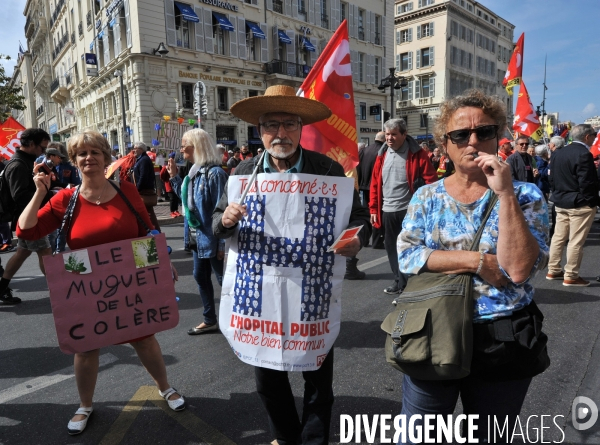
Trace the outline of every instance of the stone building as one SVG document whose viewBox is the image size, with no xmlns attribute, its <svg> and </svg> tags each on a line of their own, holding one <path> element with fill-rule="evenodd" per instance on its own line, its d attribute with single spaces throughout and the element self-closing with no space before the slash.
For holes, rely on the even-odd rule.
<svg viewBox="0 0 600 445">
<path fill-rule="evenodd" d="M 476 87 L 490 94 L 498 95 L 507 104 L 508 114 L 507 125 L 512 126 L 513 97 L 507 95 L 502 83 L 514 45 L 513 40 L 514 26 L 478 2 L 466 0 L 397 0 L 395 14 L 395 67 L 404 80 L 404 85 L 396 94 L 396 114 L 407 121 L 409 133 L 419 140 L 431 140 L 434 120 L 439 114 L 439 105 L 446 99 L 460 94 L 467 89 Z"/>
<path fill-rule="evenodd" d="M 193 125 L 194 84 L 200 80 L 205 84 L 208 113 L 200 123 L 217 141 L 231 145 L 260 144 L 256 129 L 231 115 L 228 108 L 239 99 L 262 94 L 268 85 L 284 83 L 298 88 L 336 29 L 344 19 L 348 19 L 359 140 L 372 141 L 373 134 L 381 125 L 380 116 L 366 113 L 372 106 L 382 104 L 385 97 L 376 88 L 387 66 L 393 63 L 393 0 L 377 0 L 372 2 L 329 0 L 183 0 L 28 0 L 24 12 L 27 17 L 25 31 L 32 57 L 33 94 L 38 124 L 63 141 L 82 129 L 94 129 L 104 134 L 112 146 L 122 149 L 135 140 L 159 141 L 161 147 L 171 150 L 179 148 L 181 134 Z"/>
</svg>

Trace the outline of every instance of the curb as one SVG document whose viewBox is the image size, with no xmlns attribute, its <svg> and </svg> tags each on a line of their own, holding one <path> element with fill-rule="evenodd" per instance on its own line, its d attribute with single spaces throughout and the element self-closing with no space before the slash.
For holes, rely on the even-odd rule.
<svg viewBox="0 0 600 445">
<path fill-rule="evenodd" d="M 158 221 L 160 226 L 166 225 L 170 225 L 184 222 L 184 220 L 183 216 L 178 216 L 180 217 L 172 218 L 157 218 Z"/>
</svg>

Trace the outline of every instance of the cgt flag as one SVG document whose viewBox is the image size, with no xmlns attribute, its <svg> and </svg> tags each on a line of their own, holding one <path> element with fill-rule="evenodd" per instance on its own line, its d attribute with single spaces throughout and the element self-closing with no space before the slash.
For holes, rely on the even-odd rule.
<svg viewBox="0 0 600 445">
<path fill-rule="evenodd" d="M 341 164 L 347 173 L 358 165 L 359 159 L 358 155 L 356 123 L 348 33 L 346 20 L 344 20 L 332 37 L 301 86 L 297 95 L 320 101 L 331 109 L 332 114 L 327 120 L 308 125 L 303 128 L 301 141 L 302 145 L 320 153 L 327 155 Z"/>
<path fill-rule="evenodd" d="M 525 84 L 521 80 L 520 88 L 513 125 L 513 129 L 521 134 L 528 136 L 537 141 L 543 136 L 543 128 L 537 115 L 534 110 L 528 93 Z"/>
<path fill-rule="evenodd" d="M 524 34 L 523 32 L 516 44 L 503 81 L 503 85 L 509 95 L 513 95 L 513 87 L 522 83 L 523 56 L 524 52 Z"/>
<path fill-rule="evenodd" d="M 20 140 L 21 134 L 26 128 L 23 126 L 11 116 L 4 123 L 0 124 L 0 154 L 3 158 L 8 159 L 12 158 L 18 147 L 20 147 Z"/>
<path fill-rule="evenodd" d="M 594 141 L 590 149 L 590 151 L 594 158 L 598 156 L 600 156 L 600 132 L 598 132 Z"/>
</svg>

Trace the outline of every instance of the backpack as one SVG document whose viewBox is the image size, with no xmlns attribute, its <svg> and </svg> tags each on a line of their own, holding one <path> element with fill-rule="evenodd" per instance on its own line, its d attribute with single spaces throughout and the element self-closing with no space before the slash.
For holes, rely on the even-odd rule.
<svg viewBox="0 0 600 445">
<path fill-rule="evenodd" d="M 26 166 L 26 162 L 18 158 L 11 158 L 5 165 L 4 169 L 0 173 L 0 222 L 12 222 L 15 216 L 16 204 L 12 197 L 9 185 L 5 177 L 5 173 L 7 170 L 9 165 L 14 161 L 18 161 Z"/>
</svg>

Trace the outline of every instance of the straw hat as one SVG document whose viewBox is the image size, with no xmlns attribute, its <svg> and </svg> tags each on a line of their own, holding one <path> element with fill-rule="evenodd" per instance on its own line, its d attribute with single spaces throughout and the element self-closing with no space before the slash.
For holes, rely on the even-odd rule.
<svg viewBox="0 0 600 445">
<path fill-rule="evenodd" d="M 255 125 L 259 125 L 259 117 L 267 113 L 274 113 L 279 112 L 293 114 L 301 117 L 303 125 L 311 124 L 328 118 L 331 114 L 331 110 L 325 105 L 319 101 L 297 96 L 293 87 L 282 85 L 276 85 L 267 88 L 263 96 L 256 96 L 240 100 L 231 106 L 230 110 L 233 115 L 245 121 Z"/>
</svg>

